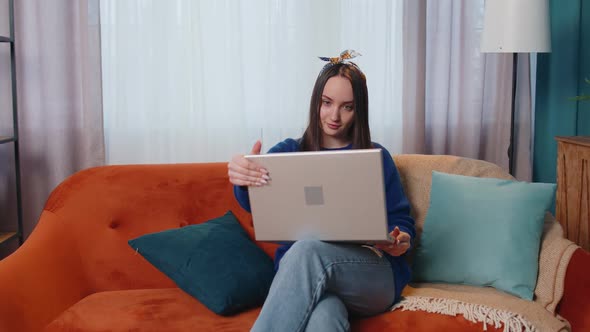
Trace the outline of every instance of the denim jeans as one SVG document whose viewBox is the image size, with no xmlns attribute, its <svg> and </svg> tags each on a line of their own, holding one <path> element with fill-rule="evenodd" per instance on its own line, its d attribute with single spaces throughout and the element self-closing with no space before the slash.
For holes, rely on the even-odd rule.
<svg viewBox="0 0 590 332">
<path fill-rule="evenodd" d="M 280 265 L 270 288 L 269 293 L 258 318 L 251 331 L 350 331 L 348 317 L 349 313 L 356 316 L 370 316 L 384 312 L 393 304 L 395 297 L 394 279 L 391 265 L 385 257 L 380 257 L 370 249 L 356 244 L 327 243 L 315 240 L 302 240 L 293 244 L 280 261 Z"/>
</svg>

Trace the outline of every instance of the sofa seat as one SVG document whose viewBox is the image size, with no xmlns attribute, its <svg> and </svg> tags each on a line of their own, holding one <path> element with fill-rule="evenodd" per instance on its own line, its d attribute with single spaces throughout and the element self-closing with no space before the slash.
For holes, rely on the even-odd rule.
<svg viewBox="0 0 590 332">
<path fill-rule="evenodd" d="M 92 294 L 84 298 L 66 310 L 42 331 L 47 332 L 63 331 L 112 332 L 126 331 L 158 332 L 165 331 L 169 332 L 184 331 L 248 331 L 257 317 L 259 309 L 250 310 L 231 317 L 221 317 L 210 311 L 198 301 L 178 288 L 165 288 L 161 289 L 151 289 L 107 291 Z"/>
<path fill-rule="evenodd" d="M 229 317 L 224 317 L 216 315 L 199 302 L 178 288 L 166 288 L 162 289 L 147 289 L 98 292 L 86 297 L 65 311 L 46 327 L 43 332 L 71 331 L 106 332 L 140 331 L 144 332 L 209 331 L 249 331 L 261 308 L 251 310 Z M 401 331 L 416 330 L 423 331 L 477 331 L 482 329 L 481 323 L 472 323 L 460 316 L 455 317 L 417 312 L 399 310 L 367 319 L 352 319 L 352 331 L 379 331 L 391 329 Z M 488 327 L 487 331 L 501 331 L 492 327 Z"/>
</svg>

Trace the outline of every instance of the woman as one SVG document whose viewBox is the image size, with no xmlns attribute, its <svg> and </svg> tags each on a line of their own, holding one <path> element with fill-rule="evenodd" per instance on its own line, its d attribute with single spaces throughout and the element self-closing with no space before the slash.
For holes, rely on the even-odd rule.
<svg viewBox="0 0 590 332">
<path fill-rule="evenodd" d="M 357 65 L 347 60 L 359 54 L 353 51 L 344 51 L 338 58 L 321 58 L 329 62 L 319 74 L 314 87 L 310 104 L 309 124 L 301 139 L 287 139 L 271 148 L 268 153 L 283 152 L 382 148 L 383 165 L 389 228 L 391 239 L 390 244 L 380 244 L 373 247 L 354 244 L 327 243 L 315 240 L 304 240 L 279 247 L 275 255 L 276 274 L 263 307 L 251 331 L 349 331 L 348 316 L 368 316 L 381 313 L 389 309 L 400 297 L 401 292 L 410 279 L 410 269 L 404 258 L 411 246 L 411 240 L 415 235 L 414 221 L 411 217 L 409 203 L 403 191 L 398 172 L 389 152 L 379 144 L 371 142 L 368 121 L 368 94 L 365 76 Z M 228 173 L 236 198 L 244 209 L 250 211 L 248 196 L 248 186 L 259 186 L 267 184 L 269 180 L 268 171 L 256 164 L 245 159 L 243 155 L 235 155 L 228 165 Z M 259 140 L 254 146 L 250 154 L 260 154 L 261 144 Z"/>
</svg>

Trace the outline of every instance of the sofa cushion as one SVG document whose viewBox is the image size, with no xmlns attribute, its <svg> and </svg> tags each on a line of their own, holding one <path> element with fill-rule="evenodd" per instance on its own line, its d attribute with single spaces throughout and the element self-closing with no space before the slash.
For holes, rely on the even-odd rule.
<svg viewBox="0 0 590 332">
<path fill-rule="evenodd" d="M 150 289 L 100 292 L 86 297 L 65 311 L 48 325 L 42 332 L 84 331 L 89 332 L 126 332 L 130 331 L 161 332 L 231 331 L 237 332 L 250 330 L 261 308 L 257 308 L 229 317 L 215 315 L 199 302 L 178 288 Z M 460 316 L 455 317 L 423 312 L 397 310 L 366 319 L 353 319 L 351 326 L 353 331 L 384 331 L 388 330 L 403 331 L 482 331 L 482 323 L 473 323 Z M 502 331 L 501 327 L 496 328 L 488 324 L 487 332 Z"/>
<path fill-rule="evenodd" d="M 267 294 L 274 275 L 274 267 L 272 259 L 253 243 L 232 213 L 228 211 L 225 215 L 200 224 L 148 234 L 129 241 L 130 246 L 135 249 L 152 264 L 168 276 L 183 290 L 198 299 L 216 314 L 227 315 L 261 305 Z"/>
<path fill-rule="evenodd" d="M 545 214 L 553 206 L 556 184 L 522 182 L 489 178 L 481 178 L 433 172 L 429 209 L 424 225 L 420 244 L 416 249 L 413 266 L 415 281 L 455 283 L 482 286 L 491 286 L 522 298 L 532 300 L 537 278 L 539 250 Z"/>
</svg>

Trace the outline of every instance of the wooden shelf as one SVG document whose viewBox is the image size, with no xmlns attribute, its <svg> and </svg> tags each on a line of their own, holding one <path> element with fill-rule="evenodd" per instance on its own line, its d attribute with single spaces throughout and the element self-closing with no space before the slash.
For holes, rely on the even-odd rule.
<svg viewBox="0 0 590 332">
<path fill-rule="evenodd" d="M 14 142 L 15 140 L 16 139 L 12 136 L 4 136 L 0 135 L 0 144 L 10 142 Z"/>
<path fill-rule="evenodd" d="M 4 129 L 0 136 L 0 144 L 9 143 L 13 143 L 14 160 L 13 161 L 15 189 L 16 193 L 16 220 L 10 220 L 7 218 L 2 218 L 0 226 L 6 230 L 14 230 L 14 232 L 4 232 L 0 231 L 0 245 L 14 239 L 18 239 L 18 246 L 22 245 L 23 241 L 23 213 L 21 197 L 22 197 L 21 189 L 20 160 L 18 140 L 18 121 L 17 98 L 16 65 L 15 61 L 16 57 L 15 51 L 14 24 L 14 0 L 8 0 L 8 12 L 5 18 L 8 18 L 8 32 L 0 35 L 0 44 L 5 44 L 4 49 L 6 51 L 1 57 L 10 63 L 10 70 L 1 71 L 2 78 L 6 80 L 12 84 L 11 94 L 7 91 L 6 95 L 12 95 L 12 107 L 0 107 L 0 113 L 7 116 L 11 108 L 12 112 L 12 133 L 8 132 Z"/>
<path fill-rule="evenodd" d="M 17 237 L 17 233 L 15 232 L 0 232 L 0 244 L 9 240 L 13 238 Z"/>
</svg>

